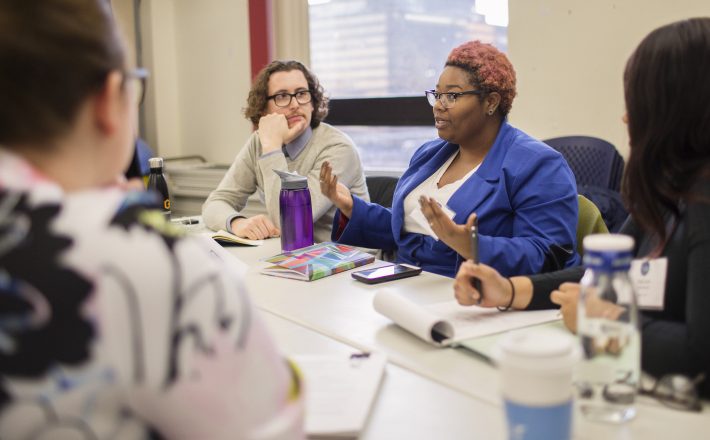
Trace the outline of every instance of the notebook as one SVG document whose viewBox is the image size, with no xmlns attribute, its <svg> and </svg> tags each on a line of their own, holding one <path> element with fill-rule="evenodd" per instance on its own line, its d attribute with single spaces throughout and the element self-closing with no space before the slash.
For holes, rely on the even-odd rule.
<svg viewBox="0 0 710 440">
<path fill-rule="evenodd" d="M 252 240 L 237 236 L 224 230 L 220 230 L 216 232 L 209 232 L 208 234 L 211 238 L 217 242 L 222 245 L 235 245 L 254 246 L 258 246 L 263 244 L 263 240 Z"/>
<path fill-rule="evenodd" d="M 263 269 L 261 272 L 267 275 L 310 281 L 316 280 L 360 266 L 374 262 L 375 257 L 354 247 L 330 242 L 324 242 L 312 246 L 283 253 L 262 260 L 275 265 Z"/>
<path fill-rule="evenodd" d="M 305 377 L 305 424 L 306 432 L 309 437 L 356 437 L 363 430 L 378 391 L 385 368 L 386 360 L 385 354 L 374 352 L 372 353 L 356 353 L 348 355 L 299 355 L 292 358 Z"/>
<path fill-rule="evenodd" d="M 434 345 L 447 346 L 472 338 L 499 333 L 519 328 L 560 320 L 559 310 L 511 311 L 502 312 L 494 308 L 486 308 L 475 306 L 461 306 L 454 300 L 424 305 L 417 304 L 389 289 L 381 289 L 376 292 L 373 302 L 375 310 L 387 317 L 406 330 Z"/>
</svg>

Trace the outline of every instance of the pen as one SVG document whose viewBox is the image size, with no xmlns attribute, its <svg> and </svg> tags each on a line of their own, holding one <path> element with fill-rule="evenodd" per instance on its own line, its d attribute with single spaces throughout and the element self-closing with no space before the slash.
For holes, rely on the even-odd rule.
<svg viewBox="0 0 710 440">
<path fill-rule="evenodd" d="M 478 221 L 477 217 L 476 217 L 472 226 L 471 231 L 471 240 L 470 240 L 472 259 L 473 263 L 477 264 L 479 263 L 478 242 Z M 481 304 L 483 297 L 483 293 L 480 279 L 474 277 L 472 281 L 473 287 L 480 293 L 479 297 L 477 301 L 477 305 Z"/>
<path fill-rule="evenodd" d="M 363 352 L 359 353 L 354 353 L 350 355 L 350 365 L 354 367 L 359 367 L 362 362 L 370 358 L 370 353 L 368 352 Z"/>
<path fill-rule="evenodd" d="M 191 225 L 198 224 L 200 220 L 189 218 L 181 221 L 181 224 L 186 225 Z"/>
</svg>

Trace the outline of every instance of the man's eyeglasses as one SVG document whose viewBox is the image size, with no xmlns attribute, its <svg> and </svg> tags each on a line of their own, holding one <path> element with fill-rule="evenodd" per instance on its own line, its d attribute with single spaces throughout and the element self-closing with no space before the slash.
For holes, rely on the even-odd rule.
<svg viewBox="0 0 710 440">
<path fill-rule="evenodd" d="M 144 100 L 146 91 L 147 83 L 147 79 L 149 76 L 149 71 L 144 68 L 136 68 L 128 71 L 124 73 L 124 79 L 136 79 L 135 84 L 134 91 L 136 99 L 136 103 L 140 106 L 142 105 Z"/>
<path fill-rule="evenodd" d="M 312 98 L 310 90 L 301 90 L 294 93 L 278 93 L 267 97 L 267 99 L 274 99 L 274 104 L 278 107 L 286 107 L 290 105 L 293 98 L 295 98 L 298 104 L 303 105 L 310 103 Z"/>
<path fill-rule="evenodd" d="M 435 106 L 437 100 L 441 103 L 444 108 L 448 109 L 452 108 L 455 104 L 458 97 L 465 95 L 480 95 L 484 94 L 484 90 L 473 90 L 461 92 L 452 92 L 440 93 L 433 90 L 426 90 L 425 94 L 430 105 L 433 107 Z"/>
</svg>

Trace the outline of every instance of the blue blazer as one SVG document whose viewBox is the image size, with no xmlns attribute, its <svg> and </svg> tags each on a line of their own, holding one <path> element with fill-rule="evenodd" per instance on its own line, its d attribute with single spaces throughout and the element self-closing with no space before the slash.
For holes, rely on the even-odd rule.
<svg viewBox="0 0 710 440">
<path fill-rule="evenodd" d="M 575 179 L 562 155 L 543 143 L 504 122 L 493 145 L 477 171 L 471 175 L 451 197 L 446 205 L 457 214 L 452 218 L 456 224 L 464 224 L 472 212 L 478 215 L 480 261 L 493 267 L 505 276 L 533 274 L 579 264 L 579 256 L 575 253 L 578 210 Z M 353 196 L 354 204 L 351 217 L 339 237 L 340 210 L 336 212 L 332 238 L 340 242 L 364 247 L 397 251 L 397 261 L 417 265 L 428 271 L 453 277 L 464 259 L 444 243 L 424 234 L 408 233 L 403 230 L 404 219 L 403 201 L 409 193 L 440 168 L 443 164 L 460 147 L 438 138 L 421 146 L 412 157 L 409 167 L 400 179 L 395 190 L 392 209 L 388 209 Z"/>
</svg>

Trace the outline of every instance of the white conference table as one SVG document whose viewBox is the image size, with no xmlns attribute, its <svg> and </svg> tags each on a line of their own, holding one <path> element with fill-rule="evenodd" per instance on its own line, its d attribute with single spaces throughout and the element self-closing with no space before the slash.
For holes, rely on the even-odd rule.
<svg viewBox="0 0 710 440">
<path fill-rule="evenodd" d="M 429 399 L 428 394 L 419 392 L 418 388 L 434 390 L 436 413 L 421 407 L 410 415 L 410 422 L 416 424 L 423 418 L 439 426 L 436 420 L 441 414 L 454 414 L 454 418 L 466 417 L 476 423 L 452 423 L 450 428 L 438 433 L 437 438 L 504 438 L 503 412 L 498 392 L 498 373 L 496 368 L 469 350 L 460 348 L 439 348 L 426 343 L 393 324 L 372 308 L 373 295 L 381 286 L 369 286 L 352 279 L 348 271 L 311 282 L 305 282 L 264 275 L 258 272 L 267 265 L 259 260 L 280 253 L 280 240 L 271 238 L 260 247 L 225 247 L 227 251 L 248 265 L 245 280 L 256 306 L 274 317 L 269 321 L 279 323 L 275 328 L 277 344 L 288 339 L 295 346 L 290 335 L 302 334 L 304 339 L 311 339 L 313 331 L 359 350 L 379 350 L 386 354 L 395 371 L 402 381 L 410 381 L 418 386 L 400 388 L 393 384 L 391 392 L 385 387 L 372 414 L 370 423 L 397 411 L 389 407 L 396 399 L 413 400 Z M 703 413 L 691 413 L 671 410 L 650 399 L 641 397 L 639 401 L 637 417 L 630 423 L 619 426 L 587 422 L 577 410 L 575 417 L 574 439 L 648 439 L 681 437 L 685 439 L 707 438 L 710 431 L 710 407 L 706 404 Z M 425 272 L 421 275 L 388 283 L 387 287 L 397 291 L 411 300 L 421 304 L 449 300 L 452 296 L 452 279 Z M 407 434 L 389 435 L 395 432 L 369 425 L 367 438 L 410 438 Z M 311 332 L 280 332 L 277 327 L 285 325 L 277 317 L 295 324 Z M 467 411 L 459 412 L 461 406 L 490 414 L 480 420 Z M 446 395 L 439 384 L 456 393 Z M 406 370 L 417 374 L 413 378 Z"/>
<path fill-rule="evenodd" d="M 416 374 L 392 364 L 388 364 L 365 428 L 358 437 L 362 440 L 391 439 L 428 440 L 438 438 L 453 439 L 462 438 L 505 439 L 505 426 L 504 415 L 497 407 L 477 400 L 457 391 L 425 379 Z M 268 312 L 263 312 L 262 316 L 282 352 L 287 355 L 315 354 L 320 355 L 349 355 L 359 350 Z"/>
</svg>

